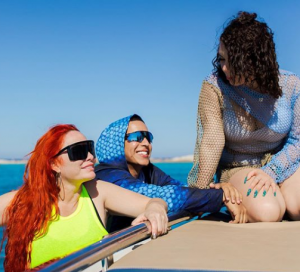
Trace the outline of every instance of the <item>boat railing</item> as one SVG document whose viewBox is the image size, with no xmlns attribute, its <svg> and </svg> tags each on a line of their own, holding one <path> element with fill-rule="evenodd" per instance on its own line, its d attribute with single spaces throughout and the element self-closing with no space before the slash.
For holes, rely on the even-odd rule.
<svg viewBox="0 0 300 272">
<path fill-rule="evenodd" d="M 100 241 L 93 244 L 83 249 L 73 253 L 48 265 L 44 267 L 35 271 L 49 272 L 60 271 L 66 272 L 71 271 L 81 271 L 102 260 L 104 260 L 108 257 L 112 256 L 113 253 L 150 237 L 147 227 L 146 223 L 142 223 L 135 226 L 131 226 L 120 231 L 111 234 L 105 237 Z M 185 212 L 181 212 L 168 215 L 169 221 L 168 225 L 171 229 L 178 224 L 183 224 L 191 220 L 194 217 Z"/>
</svg>

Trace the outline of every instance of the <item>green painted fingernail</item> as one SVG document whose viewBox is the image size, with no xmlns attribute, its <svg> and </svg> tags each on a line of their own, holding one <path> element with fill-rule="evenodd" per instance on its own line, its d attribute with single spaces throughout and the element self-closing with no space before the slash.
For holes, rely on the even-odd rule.
<svg viewBox="0 0 300 272">
<path fill-rule="evenodd" d="M 267 192 L 266 191 L 266 190 L 264 190 L 263 195 L 264 198 Z"/>
<path fill-rule="evenodd" d="M 276 192 L 274 192 L 274 196 L 276 197 Z"/>
<path fill-rule="evenodd" d="M 247 196 L 249 196 L 252 190 L 253 189 L 248 189 L 247 194 Z"/>
<path fill-rule="evenodd" d="M 245 185 L 247 181 L 247 177 L 245 177 L 244 182 Z"/>
<path fill-rule="evenodd" d="M 254 198 L 256 198 L 258 194 L 258 193 L 257 189 L 254 193 Z"/>
</svg>

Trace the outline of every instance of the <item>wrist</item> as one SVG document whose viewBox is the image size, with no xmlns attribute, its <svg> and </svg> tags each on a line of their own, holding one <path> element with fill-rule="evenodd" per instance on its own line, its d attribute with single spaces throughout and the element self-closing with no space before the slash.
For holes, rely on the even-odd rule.
<svg viewBox="0 0 300 272">
<path fill-rule="evenodd" d="M 163 208 L 167 213 L 168 209 L 168 206 L 166 202 L 162 199 L 158 198 L 152 198 L 148 203 L 146 207 L 146 209 L 153 205 L 155 206 L 158 205 L 158 207 Z"/>
</svg>

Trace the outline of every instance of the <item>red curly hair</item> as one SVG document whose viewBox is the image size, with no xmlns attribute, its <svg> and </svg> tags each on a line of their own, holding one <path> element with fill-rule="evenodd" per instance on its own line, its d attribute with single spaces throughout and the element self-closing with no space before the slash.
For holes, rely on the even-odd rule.
<svg viewBox="0 0 300 272">
<path fill-rule="evenodd" d="M 5 211 L 5 216 L 8 220 L 2 242 L 7 238 L 7 244 L 5 248 L 5 253 L 4 268 L 6 272 L 16 272 L 26 270 L 30 268 L 31 258 L 31 247 L 33 239 L 41 236 L 46 233 L 49 220 L 53 220 L 58 214 L 52 215 L 53 205 L 58 212 L 58 197 L 60 189 L 56 182 L 56 173 L 52 169 L 52 163 L 59 162 L 59 158 L 54 158 L 61 148 L 66 134 L 70 131 L 79 131 L 75 126 L 66 124 L 67 125 L 57 125 L 53 127 L 38 140 L 34 150 L 30 153 L 31 156 L 26 166 L 24 177 L 24 183 L 18 191 L 10 204 Z"/>
</svg>

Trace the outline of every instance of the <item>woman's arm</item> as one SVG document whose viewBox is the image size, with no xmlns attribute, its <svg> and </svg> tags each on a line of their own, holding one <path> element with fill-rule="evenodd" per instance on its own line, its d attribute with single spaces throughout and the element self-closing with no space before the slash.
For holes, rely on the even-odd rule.
<svg viewBox="0 0 300 272">
<path fill-rule="evenodd" d="M 294 90 L 294 94 L 292 98 L 292 105 L 291 109 L 293 113 L 293 119 L 291 129 L 288 135 L 284 145 L 282 149 L 276 154 L 272 157 L 271 161 L 261 168 L 264 172 L 268 174 L 276 183 L 281 183 L 292 175 L 299 168 L 300 164 L 300 80 L 296 75 L 291 75 L 289 80 L 294 83 L 292 89 Z"/>
<path fill-rule="evenodd" d="M 191 186 L 196 186 L 199 188 L 209 188 L 209 185 L 212 181 L 218 165 L 225 144 L 225 140 L 222 115 L 222 98 L 221 91 L 215 86 L 205 81 L 204 82 L 201 89 L 199 100 L 197 123 L 197 138 L 194 155 L 194 163 L 193 168 L 189 174 L 188 181 Z"/>
<path fill-rule="evenodd" d="M 5 217 L 5 210 L 6 208 L 10 203 L 17 192 L 18 191 L 13 191 L 0 196 L 0 226 L 6 225 L 8 218 Z"/>
<path fill-rule="evenodd" d="M 168 220 L 167 215 L 167 203 L 161 199 L 155 198 L 151 199 L 147 197 L 103 181 L 98 180 L 87 183 L 86 186 L 92 198 L 99 213 L 101 213 L 104 208 L 113 213 L 136 218 L 132 224 L 138 224 L 149 219 L 151 225 L 149 229 L 153 235 L 159 235 L 167 231 L 167 224 Z"/>
</svg>

